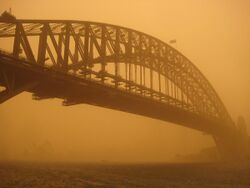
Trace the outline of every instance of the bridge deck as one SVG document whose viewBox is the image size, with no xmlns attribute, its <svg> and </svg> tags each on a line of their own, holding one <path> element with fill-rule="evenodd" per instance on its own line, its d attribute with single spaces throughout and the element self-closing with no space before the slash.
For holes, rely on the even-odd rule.
<svg viewBox="0 0 250 188">
<path fill-rule="evenodd" d="M 27 82 L 28 86 L 23 87 L 23 91 L 25 91 L 33 93 L 33 98 L 37 100 L 52 98 L 59 98 L 64 100 L 62 105 L 71 105 L 83 103 L 117 110 L 140 115 L 178 124 L 214 135 L 224 134 L 228 127 L 217 119 L 213 119 L 205 116 L 195 114 L 183 109 L 174 107 L 170 105 L 153 99 L 149 97 L 143 97 L 137 94 L 129 92 L 125 90 L 118 90 L 112 86 L 104 85 L 89 79 L 78 78 L 72 75 L 34 64 L 29 63 L 24 60 L 14 58 L 14 57 L 7 54 L 0 53 L 0 70 L 11 70 L 12 72 L 16 72 L 16 88 L 22 88 L 22 84 Z M 0 75 L 0 85 L 5 86 L 3 78 Z M 32 79 L 32 84 L 29 83 Z"/>
</svg>

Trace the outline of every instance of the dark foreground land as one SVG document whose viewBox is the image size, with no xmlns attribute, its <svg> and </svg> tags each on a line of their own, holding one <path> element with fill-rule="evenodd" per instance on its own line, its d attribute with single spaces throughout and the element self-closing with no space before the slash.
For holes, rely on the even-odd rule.
<svg viewBox="0 0 250 188">
<path fill-rule="evenodd" d="M 224 164 L 215 163 L 175 164 L 115 164 L 101 163 L 91 164 L 69 163 L 41 163 L 13 162 L 0 162 L 0 188 L 45 188 L 49 187 L 62 188 L 90 188 L 94 187 L 101 188 L 111 188 L 115 187 L 120 188 L 130 187 L 132 188 L 137 187 L 162 188 L 160 187 L 168 188 L 250 188 L 250 165 L 233 165 L 229 166 Z"/>
</svg>

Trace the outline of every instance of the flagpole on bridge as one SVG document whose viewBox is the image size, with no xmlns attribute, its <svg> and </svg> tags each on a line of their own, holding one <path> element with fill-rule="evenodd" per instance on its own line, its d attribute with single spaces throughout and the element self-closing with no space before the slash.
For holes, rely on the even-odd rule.
<svg viewBox="0 0 250 188">
<path fill-rule="evenodd" d="M 173 39 L 169 41 L 170 44 L 175 47 L 176 50 L 177 48 L 177 40 L 175 39 Z M 174 44 L 176 45 L 173 45 Z"/>
</svg>

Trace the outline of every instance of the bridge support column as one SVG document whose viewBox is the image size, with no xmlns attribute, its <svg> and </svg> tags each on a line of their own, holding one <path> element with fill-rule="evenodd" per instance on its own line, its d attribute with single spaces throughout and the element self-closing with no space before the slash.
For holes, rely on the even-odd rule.
<svg viewBox="0 0 250 188">
<path fill-rule="evenodd" d="M 250 141 L 249 137 L 248 137 L 246 125 L 244 119 L 240 116 L 237 123 L 237 127 L 234 132 L 229 132 L 224 135 L 225 136 L 219 137 L 214 137 L 217 146 L 222 160 L 227 161 L 231 161 L 240 162 L 248 160 L 250 152 L 250 144 L 249 146 Z"/>
</svg>

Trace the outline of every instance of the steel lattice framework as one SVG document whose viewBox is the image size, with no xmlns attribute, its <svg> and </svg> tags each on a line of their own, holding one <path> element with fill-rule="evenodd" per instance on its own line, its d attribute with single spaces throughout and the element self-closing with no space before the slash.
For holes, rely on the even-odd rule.
<svg viewBox="0 0 250 188">
<path fill-rule="evenodd" d="M 232 122 L 230 117 L 222 102 L 214 89 L 209 82 L 193 63 L 178 51 L 167 44 L 156 38 L 141 32 L 123 27 L 102 23 L 82 21 L 48 20 L 29 20 L 3 19 L 0 22 L 0 39 L 5 39 L 12 40 L 13 44 L 13 51 L 7 55 L 11 56 L 17 59 L 22 59 L 32 64 L 40 65 L 40 66 L 82 79 L 101 84 L 118 90 L 149 99 L 184 110 L 197 115 L 221 120 L 224 122 Z"/>
</svg>

